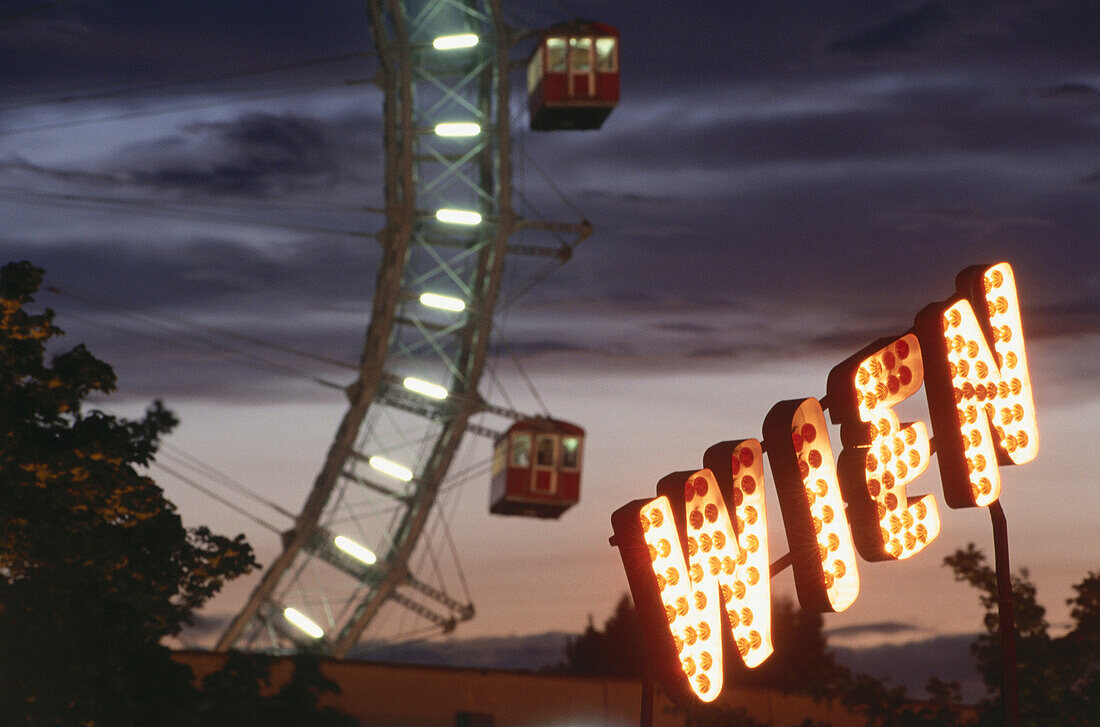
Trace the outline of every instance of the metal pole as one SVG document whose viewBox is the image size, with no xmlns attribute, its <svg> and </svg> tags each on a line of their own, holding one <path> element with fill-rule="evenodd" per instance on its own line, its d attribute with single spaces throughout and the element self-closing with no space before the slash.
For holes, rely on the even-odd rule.
<svg viewBox="0 0 1100 727">
<path fill-rule="evenodd" d="M 640 727 L 652 727 L 653 721 L 654 695 L 654 683 L 648 666 L 643 666 L 643 672 L 641 696 Z"/>
<path fill-rule="evenodd" d="M 1004 705 L 1006 727 L 1019 727 L 1019 709 L 1014 615 L 1007 528 L 1007 520 L 999 500 L 993 502 L 989 507 L 993 529 L 996 573 L 997 579 L 999 623 L 999 634 L 1001 642 L 1002 666 L 1002 701 Z"/>
</svg>

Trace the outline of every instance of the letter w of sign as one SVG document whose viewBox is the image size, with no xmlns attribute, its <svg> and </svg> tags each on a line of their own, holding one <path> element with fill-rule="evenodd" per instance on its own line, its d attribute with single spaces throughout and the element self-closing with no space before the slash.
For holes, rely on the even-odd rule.
<svg viewBox="0 0 1100 727">
<path fill-rule="evenodd" d="M 675 649 L 675 657 L 657 660 L 658 664 L 678 666 L 680 674 L 663 675 L 687 687 L 703 702 L 713 701 L 722 690 L 723 631 L 727 629 L 745 665 L 755 667 L 772 654 L 769 563 L 761 442 L 752 439 L 718 445 L 707 451 L 706 463 L 716 460 L 712 468 L 670 475 L 659 482 L 657 499 L 633 502 L 616 512 L 612 518 L 617 538 L 645 544 L 653 573 L 631 581 L 632 588 L 656 586 L 658 593 L 649 598 L 634 597 L 644 624 L 647 620 L 641 610 L 659 603 L 664 615 L 648 614 L 652 618 L 666 621 L 672 637 L 656 635 L 653 647 L 662 652 Z M 725 486 L 720 488 L 714 471 L 718 472 Z M 642 538 L 635 538 L 640 525 Z"/>
</svg>

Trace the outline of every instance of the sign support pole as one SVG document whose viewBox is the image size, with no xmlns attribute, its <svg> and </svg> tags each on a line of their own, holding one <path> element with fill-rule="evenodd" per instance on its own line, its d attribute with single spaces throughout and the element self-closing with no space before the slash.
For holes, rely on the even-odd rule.
<svg viewBox="0 0 1100 727">
<path fill-rule="evenodd" d="M 1001 644 L 1002 668 L 1002 701 L 1004 705 L 1006 727 L 1019 727 L 1019 715 L 1015 629 L 1007 527 L 1007 520 L 1000 502 L 996 500 L 988 506 L 993 528 L 998 597 L 999 633 Z"/>
<path fill-rule="evenodd" d="M 650 668 L 646 664 L 643 668 L 643 675 L 641 689 L 640 727 L 652 727 L 653 723 L 654 697 L 654 682 L 652 677 Z"/>
</svg>

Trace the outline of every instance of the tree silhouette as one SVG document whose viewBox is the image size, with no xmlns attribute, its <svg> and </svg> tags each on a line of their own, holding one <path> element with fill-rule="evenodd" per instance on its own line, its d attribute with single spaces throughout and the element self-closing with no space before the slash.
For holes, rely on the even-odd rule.
<svg viewBox="0 0 1100 727">
<path fill-rule="evenodd" d="M 1012 577 L 1020 715 L 1021 725 L 1100 726 L 1100 574 L 1091 571 L 1074 589 L 1077 595 L 1068 600 L 1074 625 L 1069 634 L 1056 638 L 1050 636 L 1044 608 L 1037 602 L 1037 593 L 1025 568 Z M 1000 695 L 1003 681 L 996 572 L 986 561 L 985 555 L 972 544 L 945 558 L 945 564 L 953 570 L 956 580 L 967 582 L 978 590 L 979 600 L 985 611 L 984 621 L 985 631 L 970 648 L 989 694 L 981 704 L 982 724 L 1004 724 L 1004 707 Z"/>
<path fill-rule="evenodd" d="M 0 268 L 0 716 L 0 725 L 187 725 L 194 696 L 190 669 L 173 661 L 161 639 L 178 633 L 194 611 L 220 590 L 224 583 L 258 566 L 244 537 L 226 538 L 201 527 L 188 530 L 157 484 L 136 469 L 151 463 L 159 441 L 177 421 L 158 401 L 138 420 L 123 419 L 83 406 L 92 392 L 109 393 L 116 387 L 113 370 L 79 345 L 46 361 L 47 345 L 63 332 L 54 325 L 54 312 L 28 313 L 44 271 L 24 261 Z"/>
<path fill-rule="evenodd" d="M 1021 726 L 1097 727 L 1100 723 L 1100 575 L 1092 571 L 1074 587 L 1077 596 L 1068 600 L 1074 625 L 1071 631 L 1060 638 L 1051 638 L 1044 608 L 1037 602 L 1037 592 L 1025 568 L 1012 577 Z M 866 715 L 869 725 L 888 727 L 911 727 L 976 724 L 959 708 L 960 696 L 958 685 L 933 678 L 926 688 L 931 698 L 925 702 L 912 702 L 901 688 L 891 688 L 866 675 L 859 675 L 836 692 L 846 705 Z M 974 715 L 980 727 L 999 727 L 1006 722 L 1000 687 L 1003 680 L 996 571 L 977 547 L 973 543 L 945 558 L 944 564 L 952 569 L 956 579 L 975 587 L 985 614 L 983 620 L 985 630 L 970 648 L 989 695 L 977 707 Z"/>
<path fill-rule="evenodd" d="M 999 693 L 1002 675 L 998 627 L 996 574 L 981 551 L 971 545 L 944 559 L 957 578 L 976 587 L 985 612 L 985 631 L 971 648 L 990 695 L 976 710 L 962 707 L 959 684 L 932 678 L 926 687 L 927 699 L 915 701 L 903 687 L 889 685 L 867 674 L 854 674 L 836 663 L 827 646 L 821 615 L 800 610 L 790 599 L 774 598 L 772 610 L 773 655 L 755 669 L 748 669 L 736 658 L 725 657 L 726 683 L 775 689 L 839 701 L 865 718 L 870 727 L 932 727 L 973 724 L 975 715 L 980 726 L 1005 724 Z M 1091 572 L 1074 587 L 1075 597 L 1069 600 L 1074 628 L 1062 638 L 1051 638 L 1043 607 L 1036 601 L 1037 592 L 1025 569 L 1013 578 L 1022 726 L 1097 727 L 1100 723 L 1100 574 Z M 563 670 L 571 673 L 638 678 L 642 676 L 642 634 L 630 597 L 624 594 L 601 630 L 590 620 L 585 632 L 568 643 Z M 737 711 L 714 709 L 693 716 L 693 723 L 747 726 L 757 724 Z"/>
<path fill-rule="evenodd" d="M 271 658 L 265 655 L 230 652 L 224 668 L 205 677 L 202 688 L 193 708 L 193 724 L 197 727 L 298 727 L 305 724 L 311 727 L 355 727 L 359 722 L 331 707 L 318 708 L 318 700 L 326 693 L 339 691 L 338 686 L 321 674 L 318 657 L 303 652 L 292 657 L 294 670 L 290 680 L 278 692 L 263 694 L 270 681 Z"/>
<path fill-rule="evenodd" d="M 584 632 L 578 637 L 569 641 L 566 646 L 566 662 L 563 669 L 569 673 L 623 677 L 642 677 L 643 661 L 640 624 L 631 599 L 627 594 L 623 594 L 617 604 L 613 613 L 605 622 L 602 630 L 596 629 L 591 616 Z"/>
<path fill-rule="evenodd" d="M 826 636 L 823 631 L 823 620 L 820 614 L 799 609 L 790 597 L 779 597 L 772 600 L 772 630 L 773 654 L 757 668 L 749 669 L 738 659 L 726 659 L 726 678 L 738 684 L 776 689 L 789 693 L 799 692 L 819 697 L 832 694 L 837 685 L 845 682 L 849 675 L 848 670 L 836 663 L 834 656 L 828 649 Z"/>
<path fill-rule="evenodd" d="M 731 644 L 725 661 L 725 676 L 730 683 L 821 695 L 827 694 L 833 686 L 846 678 L 848 671 L 836 664 L 832 654 L 828 651 L 821 615 L 798 610 L 789 598 L 776 598 L 772 606 L 772 638 L 775 651 L 763 664 L 754 669 L 749 669 L 733 655 L 737 653 Z M 569 673 L 640 678 L 643 670 L 642 633 L 632 600 L 625 593 L 619 600 L 613 613 L 605 622 L 602 630 L 596 628 L 591 618 L 584 632 L 567 644 L 564 670 Z"/>
</svg>

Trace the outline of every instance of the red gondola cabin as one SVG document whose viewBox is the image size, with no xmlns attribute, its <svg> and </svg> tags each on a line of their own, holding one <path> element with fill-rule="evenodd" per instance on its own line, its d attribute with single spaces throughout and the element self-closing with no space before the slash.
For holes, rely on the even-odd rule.
<svg viewBox="0 0 1100 727">
<path fill-rule="evenodd" d="M 619 100 L 619 33 L 614 27 L 600 23 L 585 21 L 572 21 L 542 31 L 539 44 L 528 62 L 528 100 L 532 130 L 598 129 Z"/>
<path fill-rule="evenodd" d="M 490 501 L 490 511 L 495 514 L 520 515 L 544 518 L 556 518 L 579 500 L 582 448 L 585 430 L 569 423 L 542 418 L 519 421 L 498 439 L 494 454 Z"/>
</svg>

